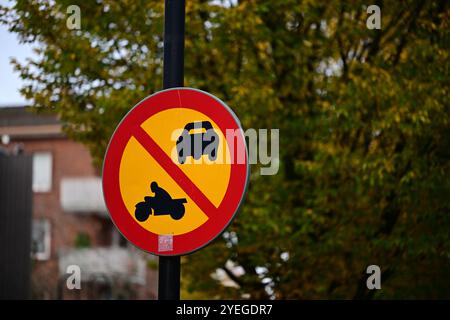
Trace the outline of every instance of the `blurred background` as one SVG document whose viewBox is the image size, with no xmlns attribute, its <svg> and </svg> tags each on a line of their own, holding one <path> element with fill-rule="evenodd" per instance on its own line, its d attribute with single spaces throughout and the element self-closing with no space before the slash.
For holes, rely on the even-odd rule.
<svg viewBox="0 0 450 320">
<path fill-rule="evenodd" d="M 206 248 L 182 259 L 182 299 L 450 299 L 450 153 L 448 1 L 406 1 L 212 0 L 186 0 L 185 85 L 211 92 L 229 105 L 239 117 L 244 128 L 280 129 L 280 170 L 275 176 L 261 176 L 258 165 L 252 166 L 249 190 L 240 213 L 223 235 Z M 135 248 L 123 238 L 110 221 L 103 200 L 100 175 L 104 153 L 113 130 L 129 109 L 144 97 L 162 88 L 164 1 L 124 0 L 73 1 L 57 0 L 1 1 L 0 11 L 0 298 L 65 299 L 156 299 L 158 259 Z M 368 265 L 378 265 L 381 270 L 381 290 L 369 290 L 366 285 Z M 69 265 L 81 267 L 81 290 L 68 290 L 66 283 Z M 380 7 L 380 28 L 370 28 L 368 6 Z M 66 12 L 71 4 L 80 7 L 79 27 L 73 27 L 73 11 Z"/>
</svg>

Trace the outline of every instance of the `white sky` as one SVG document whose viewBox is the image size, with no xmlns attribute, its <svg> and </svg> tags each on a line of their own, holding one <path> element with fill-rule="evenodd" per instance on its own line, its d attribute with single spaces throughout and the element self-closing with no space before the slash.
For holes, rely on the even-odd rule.
<svg viewBox="0 0 450 320">
<path fill-rule="evenodd" d="M 19 90 L 21 87 L 23 82 L 19 77 L 18 72 L 15 72 L 9 58 L 14 57 L 21 62 L 25 62 L 25 58 L 34 56 L 31 45 L 27 44 L 20 44 L 16 35 L 9 32 L 7 26 L 0 24 L 0 106 L 22 105 L 27 103 L 25 99 L 20 95 Z M 4 0 L 0 0 L 0 5 L 8 4 L 8 2 Z"/>
</svg>

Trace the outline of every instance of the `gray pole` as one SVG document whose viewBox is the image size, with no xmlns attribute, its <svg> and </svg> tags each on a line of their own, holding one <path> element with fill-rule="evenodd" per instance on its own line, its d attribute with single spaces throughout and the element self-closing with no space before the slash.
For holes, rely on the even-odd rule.
<svg viewBox="0 0 450 320">
<path fill-rule="evenodd" d="M 163 83 L 164 89 L 175 87 L 182 87 L 184 83 L 184 44 L 185 14 L 185 0 L 165 0 L 164 48 L 164 60 Z M 180 300 L 180 256 L 171 256 L 169 257 L 159 257 L 158 300 Z"/>
</svg>

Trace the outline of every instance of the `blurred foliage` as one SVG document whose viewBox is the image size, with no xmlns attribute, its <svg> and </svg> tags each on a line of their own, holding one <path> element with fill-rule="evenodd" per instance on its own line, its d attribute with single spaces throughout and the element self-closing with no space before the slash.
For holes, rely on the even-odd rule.
<svg viewBox="0 0 450 320">
<path fill-rule="evenodd" d="M 367 30 L 366 1 L 308 0 L 188 1 L 186 23 L 185 85 L 208 91 L 222 99 L 233 108 L 246 128 L 280 128 L 280 172 L 275 176 L 260 176 L 258 167 L 254 166 L 246 202 L 226 236 L 199 252 L 183 259 L 184 293 L 211 298 L 378 298 L 450 298 L 449 107 L 448 73 L 449 9 L 447 1 L 373 1 L 382 8 L 382 30 Z M 109 139 L 115 127 L 131 106 L 162 87 L 163 1 L 132 0 L 62 1 L 31 1 L 14 2 L 11 8 L 1 7 L 1 20 L 24 41 L 37 42 L 36 51 L 39 57 L 24 64 L 13 62 L 27 84 L 22 91 L 38 110 L 58 113 L 65 124 L 66 134 L 88 145 L 99 167 Z M 378 264 L 382 271 L 382 291 L 366 291 L 366 266 Z M 66 28 L 66 7 L 77 3 L 81 9 L 81 31 Z M 239 288 L 224 287 L 210 276 L 219 268 L 238 284 Z M 244 267 L 245 275 L 236 278 L 226 261 Z"/>
<path fill-rule="evenodd" d="M 89 234 L 88 234 L 84 232 L 79 232 L 76 236 L 74 243 L 74 247 L 79 249 L 83 248 L 87 248 L 91 247 L 91 240 Z"/>
<path fill-rule="evenodd" d="M 157 260 L 155 260 L 151 259 L 147 260 L 147 268 L 149 268 L 151 270 L 158 270 L 158 264 Z"/>
</svg>

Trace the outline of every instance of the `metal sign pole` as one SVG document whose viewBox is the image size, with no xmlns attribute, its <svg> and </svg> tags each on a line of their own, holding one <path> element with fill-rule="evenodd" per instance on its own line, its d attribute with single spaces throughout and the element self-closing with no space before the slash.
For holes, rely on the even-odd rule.
<svg viewBox="0 0 450 320">
<path fill-rule="evenodd" d="M 164 58 L 163 85 L 164 89 L 175 87 L 182 87 L 184 83 L 184 44 L 185 14 L 185 0 L 165 0 L 164 47 Z M 180 256 L 159 257 L 158 300 L 180 300 Z"/>
</svg>

